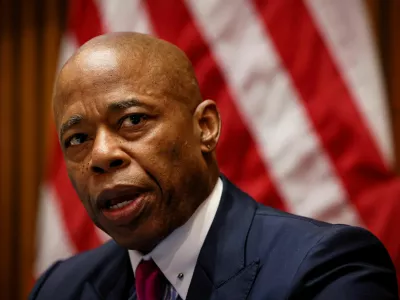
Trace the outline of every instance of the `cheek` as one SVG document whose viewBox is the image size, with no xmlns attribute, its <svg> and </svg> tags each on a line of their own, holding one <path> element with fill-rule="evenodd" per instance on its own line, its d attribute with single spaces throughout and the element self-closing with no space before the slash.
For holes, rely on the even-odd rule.
<svg viewBox="0 0 400 300">
<path fill-rule="evenodd" d="M 142 171 L 146 173 L 156 181 L 161 187 L 165 191 L 171 183 L 172 181 L 181 159 L 179 142 L 175 140 L 169 140 L 165 137 L 166 135 L 155 134 L 150 137 L 135 142 L 127 143 L 126 150 Z"/>
<path fill-rule="evenodd" d="M 146 153 L 153 153 L 148 157 L 150 172 L 154 176 L 160 181 L 160 184 L 177 186 L 184 181 L 186 176 L 190 173 L 190 170 L 195 169 L 198 162 L 196 154 L 195 147 L 181 136 L 169 140 L 165 139 L 156 143 L 151 143 L 148 145 L 158 145 L 147 148 L 150 150 Z"/>
<path fill-rule="evenodd" d="M 92 206 L 90 202 L 90 195 L 87 182 L 88 182 L 89 166 L 87 165 L 83 165 L 76 168 L 68 168 L 68 175 L 73 186 L 81 202 L 85 208 L 90 217 L 98 226 L 96 215 Z"/>
<path fill-rule="evenodd" d="M 87 181 L 88 183 L 89 169 L 89 164 L 87 163 L 72 163 L 68 164 L 68 162 L 66 168 L 67 166 L 68 175 L 75 190 L 83 203 L 88 197 L 88 192 L 87 188 L 88 186 Z"/>
</svg>

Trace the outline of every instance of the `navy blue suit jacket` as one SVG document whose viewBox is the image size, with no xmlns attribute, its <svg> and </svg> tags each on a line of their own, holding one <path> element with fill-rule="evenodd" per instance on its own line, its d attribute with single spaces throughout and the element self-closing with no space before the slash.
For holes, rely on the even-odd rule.
<svg viewBox="0 0 400 300">
<path fill-rule="evenodd" d="M 376 237 L 364 229 L 342 225 L 333 225 L 285 213 L 260 204 L 234 186 L 226 178 L 222 177 L 224 186 L 221 202 L 215 218 L 201 250 L 187 296 L 188 300 L 223 299 L 233 300 L 238 299 L 329 299 L 342 300 L 346 299 L 379 300 L 398 299 L 396 276 L 392 262 L 386 250 Z M 82 299 L 136 299 L 134 287 L 134 278 L 127 251 L 111 241 L 101 247 L 56 263 L 38 279 L 29 299 L 47 300 Z"/>
</svg>

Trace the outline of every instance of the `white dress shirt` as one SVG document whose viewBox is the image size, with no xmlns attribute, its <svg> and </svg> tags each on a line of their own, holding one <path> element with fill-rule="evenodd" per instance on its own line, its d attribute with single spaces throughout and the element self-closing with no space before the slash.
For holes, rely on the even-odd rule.
<svg viewBox="0 0 400 300">
<path fill-rule="evenodd" d="M 183 225 L 174 231 L 159 244 L 148 254 L 144 256 L 139 252 L 133 250 L 129 250 L 129 254 L 132 267 L 135 273 L 138 265 L 142 259 L 147 260 L 152 258 L 182 299 L 185 300 L 194 271 L 200 251 L 213 221 L 220 202 L 223 188 L 222 180 L 219 178 L 212 192 L 209 196 L 198 208 L 188 221 Z"/>
</svg>

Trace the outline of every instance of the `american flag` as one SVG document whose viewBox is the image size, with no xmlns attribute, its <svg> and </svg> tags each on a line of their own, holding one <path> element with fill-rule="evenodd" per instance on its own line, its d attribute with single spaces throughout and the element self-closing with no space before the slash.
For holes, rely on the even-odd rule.
<svg viewBox="0 0 400 300">
<path fill-rule="evenodd" d="M 356 225 L 368 228 L 385 244 L 400 272 L 400 236 L 397 232 L 400 227 L 400 184 L 392 168 L 394 159 L 389 117 L 383 79 L 365 4 L 362 0 L 207 0 L 133 0 L 125 1 L 95 0 L 70 0 L 68 28 L 63 38 L 60 65 L 82 44 L 96 35 L 116 31 L 134 31 L 152 34 L 175 44 L 186 52 L 195 67 L 203 97 L 215 100 L 220 108 L 223 125 L 217 155 L 222 172 L 242 189 L 264 204 L 297 214 L 331 222 Z M 41 273 L 56 260 L 96 247 L 109 238 L 93 225 L 69 182 L 58 141 L 54 140 L 49 174 L 43 186 L 38 217 L 37 250 L 35 277 Z"/>
</svg>

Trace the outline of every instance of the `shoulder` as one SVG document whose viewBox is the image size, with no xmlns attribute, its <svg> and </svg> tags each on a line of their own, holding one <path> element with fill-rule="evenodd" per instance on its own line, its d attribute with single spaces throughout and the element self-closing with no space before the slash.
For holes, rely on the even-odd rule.
<svg viewBox="0 0 400 300">
<path fill-rule="evenodd" d="M 258 243 L 261 247 L 269 245 L 273 242 L 275 248 L 278 248 L 280 252 L 293 254 L 300 253 L 295 257 L 302 261 L 309 255 L 321 248 L 328 248 L 330 253 L 337 251 L 342 252 L 368 247 L 373 250 L 380 251 L 386 255 L 383 257 L 390 259 L 385 248 L 378 238 L 368 230 L 364 228 L 342 224 L 333 224 L 284 212 L 258 204 L 250 232 L 250 238 L 262 235 L 265 239 L 258 239 Z M 288 249 L 288 250 L 279 249 L 280 247 Z"/>
<path fill-rule="evenodd" d="M 116 254 L 124 255 L 125 251 L 113 241 L 110 241 L 94 249 L 78 254 L 67 259 L 63 261 L 59 262 L 58 267 L 52 272 L 69 273 L 74 273 L 76 276 L 76 271 L 80 271 L 82 273 L 86 273 L 88 274 L 96 271 L 99 267 L 103 268 L 105 263 L 116 259 Z"/>
<path fill-rule="evenodd" d="M 247 210 L 251 211 L 252 219 L 248 234 L 246 245 L 246 250 L 249 256 L 258 257 L 262 260 L 266 255 L 269 257 L 285 257 L 286 261 L 295 265 L 303 261 L 307 261 L 307 255 L 320 248 L 328 247 L 330 253 L 337 251 L 338 252 L 349 251 L 353 248 L 373 247 L 372 250 L 381 251 L 389 264 L 391 261 L 385 248 L 378 238 L 366 229 L 360 227 L 343 224 L 334 224 L 281 211 L 257 202 L 254 199 L 223 177 L 227 192 L 234 201 L 237 205 L 243 211 Z"/>
<path fill-rule="evenodd" d="M 96 248 L 76 255 L 64 260 L 57 261 L 43 273 L 37 281 L 32 291 L 29 299 L 37 299 L 39 294 L 41 298 L 47 299 L 44 295 L 49 295 L 54 293 L 54 291 L 71 293 L 88 280 L 95 276 L 97 276 L 101 273 L 107 273 L 118 267 L 120 261 L 126 256 L 126 252 L 113 241 L 109 241 L 101 246 Z"/>
<path fill-rule="evenodd" d="M 332 224 L 279 211 L 262 205 L 258 205 L 249 235 L 250 251 L 255 256 L 260 257 L 264 270 L 260 270 L 262 274 L 276 274 L 276 278 L 285 284 L 285 287 L 295 299 L 314 299 L 318 291 L 324 298 L 317 299 L 339 299 L 347 295 L 353 295 L 353 299 L 359 299 L 360 295 L 366 296 L 369 291 L 377 299 L 391 299 L 397 295 L 397 288 L 396 273 L 391 259 L 386 249 L 379 239 L 369 231 L 363 228 L 341 224 Z M 389 297 L 385 298 L 386 293 Z"/>
<path fill-rule="evenodd" d="M 256 201 L 246 193 L 233 184 L 227 178 L 223 177 L 224 183 L 224 192 L 223 196 L 229 200 L 229 207 L 224 207 L 225 210 L 232 209 L 240 210 L 242 219 L 252 219 L 248 234 L 247 247 L 253 248 L 260 253 L 253 253 L 258 257 L 264 253 L 276 250 L 284 253 L 288 251 L 293 255 L 293 248 L 300 252 L 304 251 L 313 245 L 324 236 L 333 234 L 347 225 L 336 225 L 297 215 L 282 211 L 263 204 Z M 273 250 L 270 245 L 274 245 Z"/>
<path fill-rule="evenodd" d="M 360 228 L 342 224 L 333 224 L 326 222 L 285 212 L 257 203 L 257 207 L 255 212 L 253 224 L 253 230 L 266 231 L 272 235 L 279 235 L 283 237 L 290 237 L 293 242 L 299 241 L 303 244 L 306 242 L 312 244 L 321 238 L 326 235 L 334 234 L 335 232 L 345 228 L 350 228 L 359 230 L 363 230 Z"/>
<path fill-rule="evenodd" d="M 317 293 L 321 294 L 319 299 L 338 299 L 347 296 L 352 299 L 398 299 L 398 291 L 395 267 L 386 249 L 379 239 L 366 229 L 352 226 L 336 225 L 323 232 L 314 243 L 309 245 L 308 249 L 300 262 L 292 280 L 293 295 L 301 299 L 313 297 Z"/>
</svg>

